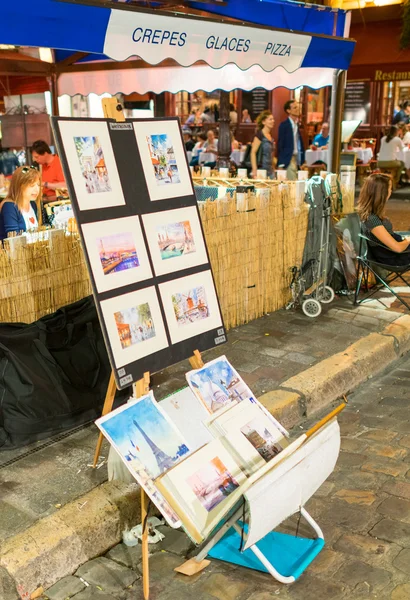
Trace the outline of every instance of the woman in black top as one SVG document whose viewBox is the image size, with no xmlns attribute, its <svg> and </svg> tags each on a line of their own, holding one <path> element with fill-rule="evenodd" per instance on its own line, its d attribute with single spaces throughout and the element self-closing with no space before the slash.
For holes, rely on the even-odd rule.
<svg viewBox="0 0 410 600">
<path fill-rule="evenodd" d="M 258 168 L 267 170 L 267 178 L 272 178 L 274 169 L 273 167 L 274 145 L 274 141 L 272 136 L 272 132 L 274 124 L 274 119 L 272 113 L 267 110 L 259 114 L 257 118 L 258 130 L 252 142 L 251 153 L 252 177 L 256 178 Z M 258 152 L 260 149 L 260 155 L 258 161 Z"/>
<path fill-rule="evenodd" d="M 357 209 L 359 215 L 362 223 L 365 235 L 370 239 L 369 248 L 369 258 L 373 258 L 375 261 L 392 266 L 402 266 L 410 264 L 410 255 L 409 248 L 410 240 L 404 239 L 398 234 L 393 231 L 392 223 L 385 217 L 385 208 L 392 191 L 392 181 L 390 175 L 376 173 L 369 176 L 365 181 L 360 193 Z"/>
</svg>

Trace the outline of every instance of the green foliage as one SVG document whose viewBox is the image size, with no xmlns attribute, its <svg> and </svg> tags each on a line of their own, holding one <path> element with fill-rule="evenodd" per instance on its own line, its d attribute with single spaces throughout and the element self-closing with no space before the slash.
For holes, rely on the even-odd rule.
<svg viewBox="0 0 410 600">
<path fill-rule="evenodd" d="M 403 23 L 401 36 L 400 41 L 400 49 L 407 49 L 410 45 L 410 0 L 405 0 L 403 7 Z"/>
</svg>

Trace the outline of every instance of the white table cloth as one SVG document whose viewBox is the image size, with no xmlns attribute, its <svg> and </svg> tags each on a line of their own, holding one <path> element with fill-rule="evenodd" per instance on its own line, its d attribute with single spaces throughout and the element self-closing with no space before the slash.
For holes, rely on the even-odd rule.
<svg viewBox="0 0 410 600">
<path fill-rule="evenodd" d="M 402 160 L 404 163 L 406 169 L 410 169 L 410 150 L 407 146 L 402 151 L 397 154 L 397 156 L 398 160 Z"/>
<path fill-rule="evenodd" d="M 310 150 L 310 149 L 306 151 L 305 156 L 306 164 L 309 166 L 313 165 L 314 162 L 319 161 L 323 162 L 327 164 L 328 160 L 328 150 Z M 354 148 L 353 151 L 357 154 L 357 159 L 362 161 L 364 164 L 368 164 L 372 158 L 373 154 L 371 148 Z"/>
<path fill-rule="evenodd" d="M 202 151 L 199 155 L 199 164 L 202 164 L 210 162 L 216 162 L 217 158 L 217 155 L 213 153 L 208 152 L 204 152 Z"/>
<path fill-rule="evenodd" d="M 232 161 L 236 163 L 236 165 L 240 165 L 240 163 L 244 160 L 245 154 L 246 151 L 244 150 L 234 149 L 236 150 L 233 150 L 230 157 Z"/>
</svg>

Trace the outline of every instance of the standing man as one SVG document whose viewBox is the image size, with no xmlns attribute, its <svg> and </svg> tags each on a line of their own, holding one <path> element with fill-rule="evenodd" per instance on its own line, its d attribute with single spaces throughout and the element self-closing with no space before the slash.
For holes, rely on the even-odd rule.
<svg viewBox="0 0 410 600">
<path fill-rule="evenodd" d="M 51 149 L 45 141 L 41 140 L 36 140 L 32 146 L 32 155 L 33 159 L 41 168 L 44 201 L 47 202 L 52 201 L 56 199 L 56 189 L 67 189 L 60 160 L 58 156 L 51 153 Z"/>
<path fill-rule="evenodd" d="M 304 161 L 304 147 L 298 124 L 299 116 L 299 104 L 294 100 L 288 100 L 284 106 L 284 111 L 289 117 L 279 125 L 278 138 L 278 169 L 287 169 L 287 179 L 292 180 L 297 180 L 297 174 L 298 168 Z"/>
</svg>

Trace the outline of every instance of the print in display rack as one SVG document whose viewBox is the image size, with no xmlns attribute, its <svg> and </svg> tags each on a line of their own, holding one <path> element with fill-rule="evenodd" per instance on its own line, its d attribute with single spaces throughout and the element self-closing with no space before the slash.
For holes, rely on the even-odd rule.
<svg viewBox="0 0 410 600">
<path fill-rule="evenodd" d="M 129 403 L 97 421 L 97 425 L 113 445 L 123 461 L 171 527 L 182 527 L 197 545 L 205 543 L 199 554 L 179 567 L 176 571 L 189 575 L 202 570 L 208 563 L 208 556 L 266 572 L 285 584 L 294 581 L 322 549 L 324 541 L 320 527 L 303 507 L 307 501 L 332 472 L 338 456 L 340 444 L 340 430 L 335 416 L 344 408 L 344 403 L 310 430 L 291 442 L 287 432 L 257 401 L 249 388 L 224 356 L 202 365 L 198 352 L 191 362 L 196 368 L 187 374 L 188 387 L 175 393 L 157 404 L 151 391 L 140 399 L 131 399 Z M 287 518 L 299 511 L 316 534 L 316 539 L 299 538 L 272 531 Z M 216 407 L 208 402 L 212 395 L 216 400 L 225 399 Z M 204 402 L 205 390 L 209 396 Z"/>
</svg>

